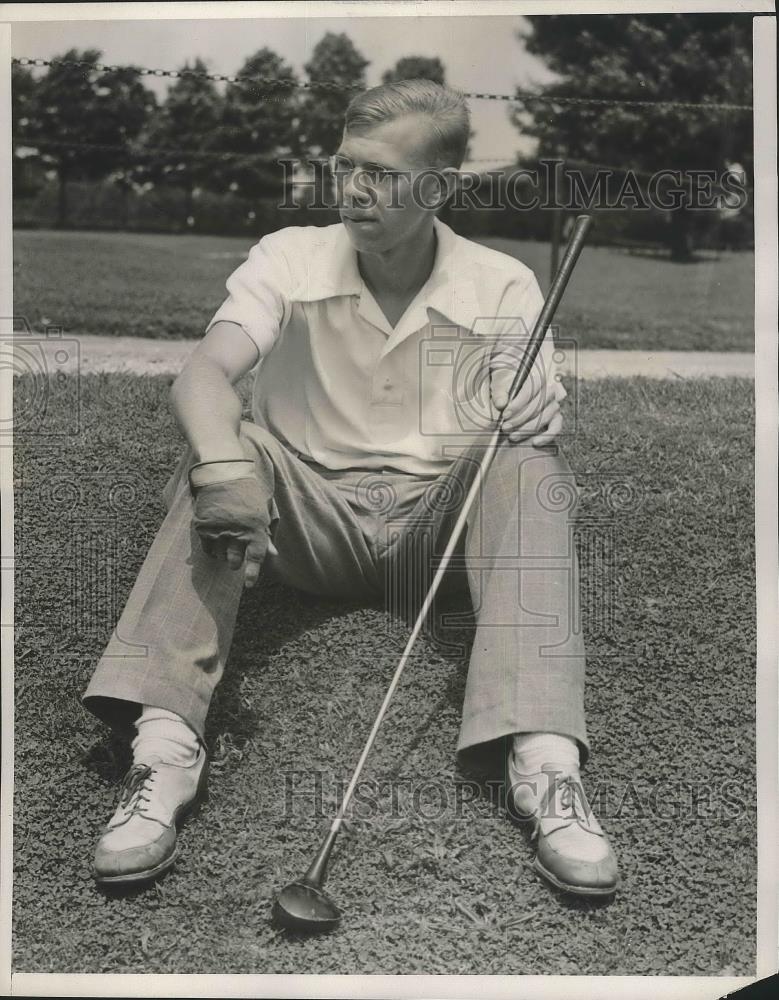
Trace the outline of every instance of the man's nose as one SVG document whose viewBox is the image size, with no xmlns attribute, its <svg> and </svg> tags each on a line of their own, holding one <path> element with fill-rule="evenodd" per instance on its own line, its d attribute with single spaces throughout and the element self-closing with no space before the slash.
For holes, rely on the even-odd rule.
<svg viewBox="0 0 779 1000">
<path fill-rule="evenodd" d="M 358 167 L 350 172 L 343 183 L 343 199 L 345 204 L 350 205 L 357 205 L 364 207 L 369 205 L 372 197 L 371 192 L 364 180 L 364 175 Z"/>
</svg>

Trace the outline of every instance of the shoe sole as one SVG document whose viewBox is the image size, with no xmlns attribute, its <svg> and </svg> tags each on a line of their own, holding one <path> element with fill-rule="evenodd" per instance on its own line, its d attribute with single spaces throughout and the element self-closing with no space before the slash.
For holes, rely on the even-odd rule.
<svg viewBox="0 0 779 1000">
<path fill-rule="evenodd" d="M 124 885 L 148 882 L 158 878 L 170 870 L 175 864 L 179 856 L 179 850 L 177 842 L 171 856 L 153 868 L 142 871 L 112 876 L 92 875 L 96 884 L 101 886 Z M 177 833 L 186 820 L 197 815 L 208 798 L 207 782 L 210 762 L 206 759 L 195 796 L 191 802 L 181 807 L 174 814 L 174 822 Z"/>
<path fill-rule="evenodd" d="M 148 882 L 161 876 L 173 867 L 179 855 L 178 848 L 175 848 L 173 854 L 163 862 L 154 868 L 139 872 L 113 876 L 100 876 L 93 874 L 94 881 L 100 886 L 123 885 Z"/>
<path fill-rule="evenodd" d="M 532 864 L 532 869 L 558 889 L 565 892 L 579 896 L 596 897 L 606 897 L 614 895 L 618 890 L 620 886 L 619 880 L 612 886 L 600 887 L 571 885 L 563 882 L 554 875 L 547 869 L 535 858 Z"/>
<path fill-rule="evenodd" d="M 531 864 L 532 869 L 556 888 L 570 894 L 589 897 L 606 897 L 614 895 L 618 890 L 621 884 L 619 880 L 612 886 L 604 887 L 577 886 L 563 882 L 554 875 L 535 858 Z M 534 825 L 534 817 L 519 814 L 513 806 L 507 803 L 507 811 L 510 818 L 515 825 L 525 827 Z"/>
</svg>

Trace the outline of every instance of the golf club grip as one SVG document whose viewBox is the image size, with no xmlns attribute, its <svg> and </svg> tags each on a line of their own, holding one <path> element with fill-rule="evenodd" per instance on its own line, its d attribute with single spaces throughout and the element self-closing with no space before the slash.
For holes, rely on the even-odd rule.
<svg viewBox="0 0 779 1000">
<path fill-rule="evenodd" d="M 566 249 L 563 259 L 555 275 L 548 294 L 530 337 L 526 351 L 512 381 L 508 397 L 509 402 L 518 393 L 533 367 L 547 330 L 553 318 L 582 249 L 592 221 L 591 216 L 581 215 L 577 217 L 575 227 Z"/>
</svg>

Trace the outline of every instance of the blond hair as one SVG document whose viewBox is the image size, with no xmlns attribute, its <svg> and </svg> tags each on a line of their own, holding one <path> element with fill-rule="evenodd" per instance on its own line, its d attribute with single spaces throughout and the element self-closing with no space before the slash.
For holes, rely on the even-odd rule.
<svg viewBox="0 0 779 1000">
<path fill-rule="evenodd" d="M 348 105 L 345 115 L 345 131 L 358 133 L 411 114 L 425 115 L 429 118 L 431 127 L 429 155 L 434 160 L 428 166 L 443 167 L 460 167 L 464 159 L 470 134 L 469 110 L 465 99 L 460 92 L 426 79 L 412 79 L 376 86 L 354 97 Z"/>
</svg>

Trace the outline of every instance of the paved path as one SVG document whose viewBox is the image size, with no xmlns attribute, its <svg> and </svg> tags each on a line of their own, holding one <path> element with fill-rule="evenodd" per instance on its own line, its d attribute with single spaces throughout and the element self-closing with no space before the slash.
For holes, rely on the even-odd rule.
<svg viewBox="0 0 779 1000">
<path fill-rule="evenodd" d="M 195 345 L 195 341 L 178 341 L 92 335 L 54 337 L 48 338 L 19 334 L 15 339 L 16 371 L 36 366 L 34 359 L 44 352 L 48 371 L 92 373 L 97 372 L 123 372 L 143 374 L 176 374 Z M 581 350 L 574 354 L 561 352 L 560 364 L 565 374 L 576 374 L 579 378 L 627 377 L 639 375 L 657 379 L 737 376 L 754 379 L 754 355 L 750 353 L 670 351 L 657 352 L 616 350 Z"/>
</svg>

